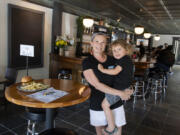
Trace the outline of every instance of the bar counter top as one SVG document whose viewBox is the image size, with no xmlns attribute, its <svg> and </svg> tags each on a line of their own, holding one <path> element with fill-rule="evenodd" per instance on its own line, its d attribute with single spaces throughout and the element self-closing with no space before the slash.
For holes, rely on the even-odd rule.
<svg viewBox="0 0 180 135">
<path fill-rule="evenodd" d="M 77 56 L 59 56 L 61 55 L 57 56 L 61 59 L 65 60 L 63 61 L 73 62 L 71 63 L 81 64 L 83 59 L 87 57 L 88 56 L 75 57 Z"/>
</svg>

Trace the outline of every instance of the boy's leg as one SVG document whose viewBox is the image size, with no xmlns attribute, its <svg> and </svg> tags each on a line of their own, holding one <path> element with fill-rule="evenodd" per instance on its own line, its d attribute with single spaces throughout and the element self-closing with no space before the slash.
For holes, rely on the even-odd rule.
<svg viewBox="0 0 180 135">
<path fill-rule="evenodd" d="M 105 113 L 108 124 L 108 128 L 107 126 L 106 130 L 111 132 L 112 131 L 114 130 L 115 126 L 115 124 L 113 114 L 110 108 L 110 104 L 108 102 L 106 98 L 105 97 L 102 103 L 102 107 Z"/>
</svg>

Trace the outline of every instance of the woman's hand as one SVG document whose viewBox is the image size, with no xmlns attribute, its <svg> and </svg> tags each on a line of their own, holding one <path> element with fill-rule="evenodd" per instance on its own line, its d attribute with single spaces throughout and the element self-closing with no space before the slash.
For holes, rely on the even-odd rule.
<svg viewBox="0 0 180 135">
<path fill-rule="evenodd" d="M 122 100 L 129 100 L 132 94 L 133 94 L 133 90 L 131 89 L 127 89 L 124 91 L 118 91 L 121 93 L 119 95 Z"/>
<path fill-rule="evenodd" d="M 100 70 L 102 72 L 104 68 L 102 65 L 103 64 L 98 64 L 98 70 Z"/>
<path fill-rule="evenodd" d="M 131 96 L 133 94 L 134 90 L 132 89 L 125 89 L 125 93 Z"/>
<path fill-rule="evenodd" d="M 131 95 L 127 94 L 125 91 L 121 91 L 120 95 L 119 95 L 122 101 L 123 100 L 129 100 Z"/>
</svg>

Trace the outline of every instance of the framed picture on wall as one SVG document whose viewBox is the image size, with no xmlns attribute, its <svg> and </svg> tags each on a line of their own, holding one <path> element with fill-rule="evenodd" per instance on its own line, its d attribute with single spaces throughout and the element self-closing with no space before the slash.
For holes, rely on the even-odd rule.
<svg viewBox="0 0 180 135">
<path fill-rule="evenodd" d="M 8 66 L 11 67 L 19 69 L 25 69 L 26 67 L 26 57 L 24 56 L 20 56 L 20 46 L 21 44 L 32 45 L 34 46 L 34 57 L 29 57 L 28 61 L 29 65 L 29 68 L 34 68 L 43 67 L 44 38 L 44 19 L 45 13 L 40 11 L 30 9 L 10 4 L 8 4 L 8 54 Z"/>
</svg>

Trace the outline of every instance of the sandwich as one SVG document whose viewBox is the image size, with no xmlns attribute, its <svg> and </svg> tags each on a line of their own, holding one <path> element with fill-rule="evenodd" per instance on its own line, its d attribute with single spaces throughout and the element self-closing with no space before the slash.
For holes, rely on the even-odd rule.
<svg viewBox="0 0 180 135">
<path fill-rule="evenodd" d="M 30 81 L 31 82 L 32 81 L 32 77 L 30 76 L 26 76 L 22 77 L 21 81 L 22 85 L 28 85 Z"/>
</svg>

